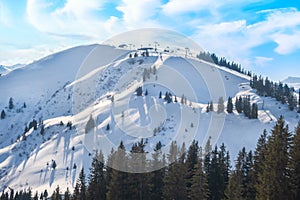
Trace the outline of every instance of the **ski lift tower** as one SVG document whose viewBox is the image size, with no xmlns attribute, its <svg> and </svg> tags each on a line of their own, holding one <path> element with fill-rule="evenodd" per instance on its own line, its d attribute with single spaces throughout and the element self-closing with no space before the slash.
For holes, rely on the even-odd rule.
<svg viewBox="0 0 300 200">
<path fill-rule="evenodd" d="M 190 49 L 187 47 L 185 49 L 186 51 L 185 58 L 187 58 L 188 53 Z"/>
<path fill-rule="evenodd" d="M 157 52 L 157 46 L 160 46 L 158 42 L 155 41 L 154 44 L 154 48 L 155 46 L 154 51 Z"/>
</svg>

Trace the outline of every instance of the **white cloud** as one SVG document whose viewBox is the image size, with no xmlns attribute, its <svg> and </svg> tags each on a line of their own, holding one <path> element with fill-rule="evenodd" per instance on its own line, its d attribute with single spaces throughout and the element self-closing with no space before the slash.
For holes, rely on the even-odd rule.
<svg viewBox="0 0 300 200">
<path fill-rule="evenodd" d="M 275 48 L 275 52 L 276 52 L 283 55 L 291 53 L 298 49 L 300 49 L 300 31 L 296 31 L 292 34 L 276 34 L 272 36 L 274 39 L 274 41 L 279 45 Z"/>
<path fill-rule="evenodd" d="M 63 46 L 49 47 L 49 45 L 38 45 L 40 46 L 36 46 L 33 48 L 16 49 L 12 48 L 5 48 L 5 50 L 2 50 L 0 56 L 1 65 L 10 66 L 19 63 L 24 64 L 28 64 L 34 61 L 46 56 L 67 48 L 71 46 Z"/>
<path fill-rule="evenodd" d="M 62 8 L 56 8 L 50 1 L 42 0 L 27 0 L 27 8 L 26 12 L 29 23 L 33 25 L 39 31 L 61 36 L 65 35 L 69 37 L 74 36 L 81 36 L 85 38 L 89 38 L 89 37 L 93 40 L 101 38 L 104 39 L 106 31 L 104 26 L 105 20 L 101 20 L 91 13 L 99 12 L 100 7 L 105 3 L 105 0 L 100 1 L 96 0 L 90 0 L 88 3 L 84 0 L 67 0 Z"/>
<path fill-rule="evenodd" d="M 4 24 L 6 26 L 10 26 L 11 24 L 11 15 L 10 11 L 5 4 L 0 1 L 0 23 Z"/>
<path fill-rule="evenodd" d="M 150 26 L 155 27 L 159 26 L 158 23 L 154 22 L 151 18 L 161 11 L 161 5 L 160 0 L 144 0 L 140 1 L 132 0 L 122 0 L 122 4 L 118 6 L 117 5 L 117 10 L 121 11 L 123 13 L 123 17 L 124 25 L 129 29 L 139 27 L 145 27 Z"/>
<path fill-rule="evenodd" d="M 224 22 L 211 25 L 202 25 L 197 27 L 198 30 L 194 36 L 199 43 L 204 45 L 204 48 L 206 48 L 230 59 L 238 61 L 242 60 L 241 63 L 246 65 L 257 64 L 255 61 L 249 61 L 252 51 L 252 49 L 261 45 L 271 42 L 276 42 L 279 46 L 274 49 L 275 53 L 284 54 L 291 53 L 300 47 L 300 29 L 300 12 L 295 9 L 292 8 L 288 9 L 269 10 L 263 13 L 268 15 L 265 20 L 253 24 L 247 25 L 247 20 L 241 20 L 228 22 Z M 262 59 L 258 60 L 262 62 Z"/>
<path fill-rule="evenodd" d="M 273 58 L 268 57 L 256 56 L 255 58 L 255 62 L 256 66 L 264 67 L 268 62 L 273 61 Z"/>
<path fill-rule="evenodd" d="M 186 1 L 180 0 L 171 0 L 163 6 L 163 10 L 165 14 L 172 15 L 179 14 L 187 12 L 190 12 L 202 10 L 206 10 L 216 6 L 216 2 L 212 3 L 212 1 L 208 0 L 190 0 Z"/>
</svg>

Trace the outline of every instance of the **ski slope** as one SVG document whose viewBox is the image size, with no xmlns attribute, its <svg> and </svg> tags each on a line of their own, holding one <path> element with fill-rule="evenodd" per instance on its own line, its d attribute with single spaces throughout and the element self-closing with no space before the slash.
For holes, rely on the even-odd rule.
<svg viewBox="0 0 300 200">
<path fill-rule="evenodd" d="M 224 142 L 233 160 L 242 147 L 254 150 L 258 138 L 264 129 L 270 130 L 280 115 L 284 115 L 285 119 L 291 128 L 295 126 L 299 119 L 299 114 L 289 111 L 286 105 L 282 105 L 273 99 L 256 95 L 249 85 L 249 77 L 222 67 L 191 57 L 186 58 L 182 55 L 169 53 L 158 54 L 154 52 L 148 57 L 139 56 L 135 58 L 128 57 L 133 51 L 116 48 L 112 46 L 94 44 L 96 45 L 80 46 L 57 53 L 0 77 L 0 110 L 4 109 L 6 113 L 5 119 L 0 119 L 0 189 L 14 188 L 16 191 L 31 186 L 33 191 L 43 191 L 47 189 L 50 195 L 57 185 L 64 191 L 67 187 L 73 191 L 79 172 L 83 166 L 88 174 L 95 148 L 101 149 L 105 155 L 109 154 L 112 148 L 116 148 L 122 140 L 127 150 L 142 138 L 147 141 L 146 150 L 151 154 L 156 143 L 161 140 L 163 147 L 163 151 L 167 154 L 170 142 L 175 140 L 180 144 L 185 141 L 186 147 L 194 139 L 198 140 L 200 144 L 204 145 L 209 137 L 213 138 L 211 143 L 219 145 Z M 218 98 L 222 96 L 226 105 L 228 97 L 246 96 L 250 95 L 252 103 L 257 103 L 259 107 L 259 119 L 251 120 L 236 112 L 232 114 L 210 112 L 206 112 L 207 102 L 213 100 L 216 111 Z M 24 129 L 33 119 L 43 123 L 45 131 L 41 136 L 42 125 L 38 125 L 37 130 L 31 129 L 23 135 Z M 177 98 L 178 102 L 167 103 L 163 99 L 167 91 Z M 91 115 L 95 123 L 94 127 L 86 133 L 86 124 Z M 143 74 L 145 69 L 152 69 L 155 65 L 156 73 L 149 73 L 144 79 Z M 14 101 L 14 109 L 8 109 L 8 101 L 11 96 Z M 143 95 L 138 97 L 135 90 L 142 85 Z M 187 101 L 186 105 L 181 103 L 183 94 Z M 58 165 L 55 169 L 51 167 L 54 161 Z M 72 128 L 66 126 L 68 122 L 72 122 Z M 163 98 L 158 98 L 161 90 Z M 160 131 L 154 132 L 158 127 Z M 144 95 L 147 89 L 148 95 Z M 110 129 L 106 129 L 109 123 Z"/>
</svg>

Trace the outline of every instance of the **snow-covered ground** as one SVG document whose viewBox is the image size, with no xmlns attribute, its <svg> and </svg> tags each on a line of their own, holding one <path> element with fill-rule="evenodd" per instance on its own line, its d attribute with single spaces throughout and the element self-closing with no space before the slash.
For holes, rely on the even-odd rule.
<svg viewBox="0 0 300 200">
<path fill-rule="evenodd" d="M 220 144 L 224 142 L 234 160 L 238 151 L 244 146 L 249 150 L 254 150 L 258 138 L 264 129 L 270 130 L 280 115 L 284 115 L 285 119 L 292 129 L 299 121 L 299 114 L 289 111 L 287 105 L 282 105 L 273 99 L 256 95 L 249 85 L 249 77 L 219 66 L 192 58 L 185 58 L 181 55 L 169 53 L 158 54 L 154 53 L 147 57 L 129 58 L 129 54 L 134 55 L 132 51 L 101 45 L 90 45 L 77 47 L 51 55 L 41 60 L 19 69 L 14 70 L 5 76 L 0 77 L 0 111 L 4 108 L 6 115 L 5 119 L 0 119 L 0 189 L 12 188 L 16 190 L 31 187 L 35 190 L 52 192 L 58 184 L 63 190 L 68 187 L 72 190 L 80 170 L 83 166 L 88 173 L 95 149 L 101 149 L 106 155 L 110 153 L 111 148 L 116 148 L 122 139 L 128 151 L 133 144 L 143 138 L 147 141 L 146 149 L 150 155 L 157 141 L 161 141 L 164 147 L 163 151 L 168 152 L 168 145 L 173 140 L 177 140 L 180 145 L 183 141 L 188 145 L 195 138 L 203 145 L 211 136 L 213 144 Z M 251 102 L 259 103 L 259 118 L 251 121 L 243 115 L 236 112 L 232 114 L 211 112 L 207 114 L 206 107 L 208 102 L 213 100 L 216 111 L 218 98 L 222 96 L 226 105 L 228 97 L 245 96 L 250 94 Z M 24 134 L 24 129 L 33 119 L 44 123 L 39 125 L 35 131 L 33 128 Z M 163 100 L 167 91 L 177 98 L 178 102 L 167 103 Z M 94 120 L 96 126 L 86 134 L 86 123 L 91 116 Z M 141 85 L 143 89 L 143 96 L 137 96 L 135 91 Z M 14 109 L 8 109 L 9 97 L 13 97 Z M 187 100 L 186 104 L 181 103 L 183 95 Z M 57 167 L 53 170 L 52 165 L 55 160 Z M 152 71 L 143 76 L 145 69 Z M 42 136 L 41 130 L 44 125 L 45 132 Z M 161 90 L 162 100 L 158 97 Z M 68 122 L 72 124 L 71 128 L 67 126 Z M 156 73 L 152 72 L 155 65 Z M 148 95 L 144 95 L 147 89 Z M 109 123 L 110 129 L 106 129 Z"/>
</svg>

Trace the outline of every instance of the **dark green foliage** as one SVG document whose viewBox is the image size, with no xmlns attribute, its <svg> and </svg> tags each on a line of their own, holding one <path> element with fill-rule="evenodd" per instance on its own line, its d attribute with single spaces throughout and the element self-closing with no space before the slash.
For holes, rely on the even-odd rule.
<svg viewBox="0 0 300 200">
<path fill-rule="evenodd" d="M 34 128 L 34 130 L 37 130 L 37 126 L 38 124 L 36 120 L 34 118 L 33 121 L 30 122 L 28 128 L 29 131 L 31 128 Z"/>
<path fill-rule="evenodd" d="M 234 167 L 231 171 L 229 153 L 226 149 L 224 144 L 211 150 L 210 137 L 205 146 L 204 155 L 196 140 L 189 146 L 187 152 L 184 143 L 181 148 L 173 141 L 170 146 L 167 161 L 162 153 L 162 145 L 159 141 L 156 145 L 150 161 L 146 159 L 147 153 L 144 149 L 146 143 L 142 140 L 132 146 L 130 153 L 126 153 L 125 148 L 122 141 L 116 151 L 112 150 L 107 159 L 107 167 L 104 163 L 104 159 L 101 152 L 94 157 L 90 171 L 88 185 L 85 185 L 85 179 L 84 170 L 82 169 L 76 184 L 72 199 L 76 200 L 101 199 L 197 199 L 243 199 L 247 200 L 262 199 L 288 199 L 295 200 L 300 198 L 300 121 L 295 130 L 295 135 L 292 137 L 282 117 L 280 117 L 268 138 L 265 130 L 259 139 L 254 153 L 243 148 L 238 154 Z M 36 199 L 39 194 L 32 195 L 30 190 L 23 190 L 15 193 L 12 189 L 10 194 L 3 191 L 0 200 L 10 200 L 12 195 L 17 199 Z M 126 173 L 127 170 L 140 172 L 151 167 L 158 170 L 147 173 Z M 50 199 L 62 199 L 58 186 Z M 71 195 L 68 189 L 64 192 L 64 199 L 69 200 Z M 46 191 L 39 195 L 45 199 L 48 195 Z M 121 169 L 125 171 L 116 170 Z"/>
<path fill-rule="evenodd" d="M 151 182 L 152 176 L 151 178 L 152 173 L 146 173 L 143 171 L 146 169 L 147 163 L 146 158 L 146 154 L 144 150 L 145 144 L 143 140 L 142 140 L 136 144 L 133 145 L 130 152 L 128 160 L 129 160 L 129 162 L 128 166 L 132 172 L 137 172 L 135 173 L 128 173 L 127 182 L 129 194 L 128 193 L 128 198 L 131 199 L 143 199 L 147 200 L 147 199 L 151 200 L 151 194 L 152 186 Z"/>
<path fill-rule="evenodd" d="M 79 177 L 77 180 L 74 191 L 73 199 L 76 200 L 86 200 L 86 183 L 84 169 L 82 168 L 80 172 Z"/>
<path fill-rule="evenodd" d="M 136 95 L 138 96 L 142 96 L 143 93 L 142 88 L 143 87 L 138 87 L 136 90 Z"/>
<path fill-rule="evenodd" d="M 70 188 L 67 188 L 64 194 L 64 200 L 71 200 L 71 195 L 69 189 Z"/>
<path fill-rule="evenodd" d="M 296 104 L 296 100 L 293 94 L 289 94 L 291 95 L 288 97 L 288 105 L 290 110 L 293 111 L 295 108 Z"/>
<path fill-rule="evenodd" d="M 300 90 L 299 88 L 298 99 L 298 111 L 296 112 L 300 113 Z"/>
<path fill-rule="evenodd" d="M 250 118 L 253 119 L 257 119 L 258 117 L 258 107 L 256 103 L 253 103 L 252 106 Z"/>
<path fill-rule="evenodd" d="M 210 102 L 209 111 L 212 112 L 214 111 L 214 106 L 212 101 Z"/>
<path fill-rule="evenodd" d="M 171 93 L 167 92 L 165 94 L 164 100 L 168 102 L 166 103 L 171 103 L 172 101 L 172 97 Z"/>
<path fill-rule="evenodd" d="M 14 107 L 13 99 L 12 96 L 9 100 L 9 107 L 8 105 L 9 109 L 13 109 Z"/>
<path fill-rule="evenodd" d="M 241 152 L 239 152 L 235 167 L 235 169 L 231 172 L 230 176 L 229 183 L 225 192 L 227 200 L 228 199 L 255 199 L 255 193 L 253 181 L 253 163 L 252 152 L 247 153 L 244 147 Z"/>
<path fill-rule="evenodd" d="M 238 113 L 242 113 L 243 109 L 243 101 L 241 95 L 238 99 L 236 96 L 235 106 Z"/>
<path fill-rule="evenodd" d="M 62 200 L 61 194 L 60 193 L 60 189 L 58 185 L 57 187 L 54 191 L 51 197 L 51 200 Z"/>
<path fill-rule="evenodd" d="M 56 169 L 57 165 L 54 159 L 52 163 L 52 168 L 55 169 Z"/>
<path fill-rule="evenodd" d="M 207 155 L 204 161 L 204 166 L 208 176 L 208 183 L 210 194 L 210 198 L 208 199 L 220 199 L 224 198 L 224 192 L 227 186 L 229 177 L 229 173 L 230 163 L 229 154 L 226 150 L 224 144 L 222 144 L 219 151 L 216 145 L 215 149 L 210 153 L 212 154 Z"/>
<path fill-rule="evenodd" d="M 166 199 L 187 199 L 187 187 L 186 189 L 187 182 L 186 177 L 187 173 L 186 167 L 184 163 L 185 155 L 185 153 L 182 153 L 178 154 L 178 148 L 176 142 L 172 142 L 170 149 L 170 152 L 168 156 L 168 160 L 170 165 L 167 168 L 167 173 L 164 178 L 163 194 L 163 198 Z M 184 145 L 181 150 L 181 153 L 185 151 Z"/>
<path fill-rule="evenodd" d="M 232 113 L 233 111 L 233 106 L 232 99 L 233 98 L 229 97 L 227 103 L 227 111 L 228 113 Z"/>
<path fill-rule="evenodd" d="M 218 107 L 217 111 L 218 115 L 219 113 L 223 113 L 224 111 L 224 101 L 223 97 L 220 97 L 218 101 Z"/>
<path fill-rule="evenodd" d="M 6 115 L 5 111 L 3 109 L 1 112 L 1 119 L 5 119 Z"/>
<path fill-rule="evenodd" d="M 254 75 L 251 81 L 250 82 L 250 86 L 255 89 L 256 89 L 257 93 L 262 96 L 266 96 L 276 98 L 276 100 L 281 102 L 283 104 L 288 103 L 289 107 L 290 110 L 293 111 L 296 105 L 296 101 L 294 95 L 293 96 L 294 90 L 293 88 L 289 88 L 287 84 L 283 85 L 281 82 L 277 83 L 274 83 L 266 78 L 264 81 L 264 78 L 260 76 Z"/>
<path fill-rule="evenodd" d="M 90 170 L 89 179 L 89 183 L 87 189 L 87 198 L 90 200 L 105 199 L 106 197 L 106 183 L 104 171 L 104 158 L 102 152 L 98 153 L 97 151 L 96 154 L 92 162 L 92 167 Z"/>
<path fill-rule="evenodd" d="M 127 156 L 126 153 L 125 148 L 122 141 L 121 142 L 117 151 L 112 155 L 111 156 L 111 164 L 112 168 L 110 173 L 111 175 L 109 183 L 108 182 L 107 192 L 106 197 L 107 195 L 107 199 L 113 199 L 111 200 L 118 199 L 128 199 L 130 191 L 127 183 L 128 177 L 128 173 L 121 171 L 116 170 L 118 169 L 122 169 L 126 170 L 128 166 Z"/>
<path fill-rule="evenodd" d="M 262 171 L 257 174 L 258 182 L 256 189 L 257 189 L 257 199 L 289 199 L 290 192 L 289 192 L 289 173 L 288 169 L 289 157 L 289 151 L 291 143 L 291 135 L 288 129 L 288 127 L 285 123 L 282 116 L 278 120 L 270 135 L 266 146 L 265 155 L 265 159 L 262 163 Z"/>
<path fill-rule="evenodd" d="M 41 125 L 41 127 L 40 134 L 43 135 L 44 135 L 45 130 L 44 125 Z"/>
<path fill-rule="evenodd" d="M 199 155 L 197 155 L 195 164 L 193 168 L 192 175 L 191 179 L 189 179 L 191 184 L 192 185 L 188 186 L 188 195 L 189 199 L 202 199 L 204 200 L 209 198 L 209 190 L 208 185 L 207 174 L 205 173 L 203 168 L 204 168 L 202 157 L 202 152 L 200 149 L 199 153 L 200 151 Z"/>
<path fill-rule="evenodd" d="M 164 155 L 162 155 L 161 149 L 162 147 L 161 142 L 158 142 L 155 147 L 154 152 L 152 155 L 151 167 L 154 169 L 158 169 L 153 172 L 152 171 L 151 183 L 153 184 L 152 187 L 151 195 L 152 199 L 158 199 L 156 200 L 162 199 L 163 191 L 163 181 L 165 174 L 165 160 Z"/>
<path fill-rule="evenodd" d="M 293 140 L 290 152 L 290 160 L 289 164 L 290 172 L 290 179 L 291 179 L 290 183 L 292 194 L 291 199 L 300 199 L 300 123 L 299 121 L 297 128 L 296 126 L 295 135 L 293 136 Z"/>
<path fill-rule="evenodd" d="M 69 120 L 66 126 L 69 127 L 70 131 L 72 128 L 72 122 L 70 121 Z"/>
<path fill-rule="evenodd" d="M 236 63 L 227 61 L 225 57 L 220 58 L 214 53 L 211 54 L 210 52 L 200 52 L 197 56 L 197 58 L 210 62 L 214 63 L 218 65 L 223 66 L 235 71 L 242 73 L 246 75 L 251 76 L 251 72 L 249 71 L 245 71 L 241 66 L 241 65 Z"/>
<path fill-rule="evenodd" d="M 33 200 L 38 200 L 38 192 L 36 192 L 33 198 Z"/>
</svg>

